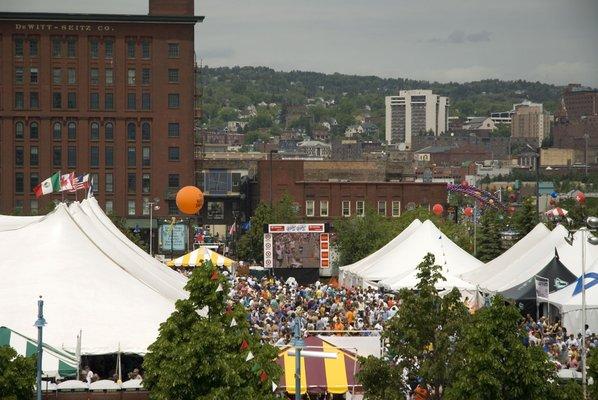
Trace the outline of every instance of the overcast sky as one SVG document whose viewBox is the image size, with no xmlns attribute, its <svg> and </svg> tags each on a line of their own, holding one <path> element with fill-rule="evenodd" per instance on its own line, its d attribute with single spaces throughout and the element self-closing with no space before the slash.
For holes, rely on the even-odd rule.
<svg viewBox="0 0 598 400">
<path fill-rule="evenodd" d="M 598 0 L 296 0 L 195 0 L 196 13 L 207 17 L 196 29 L 196 47 L 198 56 L 209 66 L 227 66 L 240 65 L 267 66 L 280 70 L 304 70 L 447 81 L 468 81 L 486 78 L 523 79 L 561 84 L 577 82 L 598 87 Z M 45 11 L 60 12 L 147 13 L 149 0 L 0 0 L 0 11 Z"/>
</svg>

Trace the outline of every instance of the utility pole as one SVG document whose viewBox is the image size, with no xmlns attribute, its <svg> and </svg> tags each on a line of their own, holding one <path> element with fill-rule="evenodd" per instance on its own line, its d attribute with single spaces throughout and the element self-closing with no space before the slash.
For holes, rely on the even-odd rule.
<svg viewBox="0 0 598 400">
<path fill-rule="evenodd" d="M 37 351 L 37 361 L 36 384 L 36 400 L 42 400 L 41 376 L 42 378 L 42 362 L 43 340 L 43 327 L 47 324 L 43 316 L 43 301 L 40 295 L 38 302 L 38 317 L 34 325 L 38 328 Z"/>
</svg>

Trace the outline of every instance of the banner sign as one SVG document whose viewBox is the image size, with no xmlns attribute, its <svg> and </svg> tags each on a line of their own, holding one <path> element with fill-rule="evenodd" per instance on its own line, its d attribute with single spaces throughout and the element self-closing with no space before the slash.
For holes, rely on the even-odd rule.
<svg viewBox="0 0 598 400">
<path fill-rule="evenodd" d="M 548 302 L 549 296 L 549 280 L 546 278 L 536 276 L 535 278 L 536 296 L 537 299 L 547 300 Z"/>
<path fill-rule="evenodd" d="M 174 251 L 185 251 L 187 243 L 187 225 L 183 224 L 176 224 L 172 226 L 172 229 L 170 224 L 160 225 L 160 241 L 161 249 L 166 252 L 173 250 Z"/>
</svg>

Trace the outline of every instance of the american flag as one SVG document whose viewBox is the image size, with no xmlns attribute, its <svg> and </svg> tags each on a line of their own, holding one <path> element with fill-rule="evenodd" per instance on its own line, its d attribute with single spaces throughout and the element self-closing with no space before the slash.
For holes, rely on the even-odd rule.
<svg viewBox="0 0 598 400">
<path fill-rule="evenodd" d="M 73 187 L 74 188 L 68 191 L 73 192 L 83 189 L 88 189 L 90 186 L 89 178 L 89 174 L 84 174 L 86 175 L 80 175 L 75 178 L 72 183 Z"/>
</svg>

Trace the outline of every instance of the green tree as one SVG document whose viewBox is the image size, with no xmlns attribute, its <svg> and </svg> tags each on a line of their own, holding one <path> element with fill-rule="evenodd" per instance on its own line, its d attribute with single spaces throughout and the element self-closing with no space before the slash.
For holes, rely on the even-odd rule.
<svg viewBox="0 0 598 400">
<path fill-rule="evenodd" d="M 222 107 L 218 112 L 218 118 L 223 121 L 225 122 L 232 121 L 238 119 L 238 112 L 235 108 L 229 107 Z"/>
<path fill-rule="evenodd" d="M 295 223 L 298 219 L 298 211 L 291 198 L 288 194 L 285 194 L 278 203 L 271 207 L 266 203 L 259 204 L 250 220 L 250 228 L 239 240 L 238 247 L 238 251 L 240 259 L 260 262 L 263 258 L 263 236 L 264 232 L 263 228 L 265 224 L 284 223 Z"/>
<path fill-rule="evenodd" d="M 522 205 L 518 208 L 513 217 L 516 229 L 517 229 L 521 236 L 523 236 L 530 232 L 535 226 L 538 222 L 538 219 L 536 215 L 536 208 L 534 203 L 535 201 L 530 196 L 522 201 Z"/>
<path fill-rule="evenodd" d="M 141 238 L 140 235 L 135 233 L 128 227 L 126 222 L 126 218 L 117 215 L 113 213 L 109 213 L 108 216 L 112 222 L 125 236 L 139 247 L 148 252 L 147 245 Z"/>
<path fill-rule="evenodd" d="M 555 398 L 555 386 L 551 383 L 555 377 L 555 370 L 540 346 L 526 347 L 523 342 L 525 332 L 521 326 L 521 315 L 517 308 L 509 304 L 500 296 L 496 296 L 489 307 L 483 308 L 473 316 L 471 323 L 467 324 L 457 345 L 457 351 L 460 356 L 458 362 L 452 365 L 455 372 L 455 382 L 445 390 L 445 399 L 450 400 L 472 399 L 479 400 L 509 400 L 524 399 L 535 400 Z"/>
<path fill-rule="evenodd" d="M 273 123 L 272 116 L 268 113 L 263 111 L 259 111 L 256 116 L 250 118 L 247 127 L 248 130 L 254 130 L 262 128 L 268 128 L 272 127 Z"/>
<path fill-rule="evenodd" d="M 33 390 L 35 382 L 36 372 L 36 362 L 35 357 L 25 357 L 18 355 L 14 349 L 8 346 L 2 346 L 0 349 L 0 399 L 14 400 L 29 399 L 33 399 Z"/>
<path fill-rule="evenodd" d="M 281 372 L 278 366 L 273 361 L 277 355 L 277 349 L 267 344 L 261 344 L 259 336 L 251 332 L 246 313 L 242 305 L 227 303 L 229 286 L 226 280 L 210 262 L 203 266 L 194 270 L 185 288 L 189 293 L 189 298 L 177 301 L 175 312 L 160 326 L 159 337 L 149 348 L 143 364 L 145 370 L 144 385 L 151 393 L 152 400 L 177 400 L 200 399 L 204 400 L 229 399 L 274 399 L 271 389 L 271 381 L 277 382 Z M 253 355 L 253 359 L 246 360 L 250 351 Z M 207 315 L 199 315 L 207 310 Z M 236 326 L 231 326 L 234 319 Z"/>
<path fill-rule="evenodd" d="M 598 399 L 598 384 L 596 384 L 598 381 L 598 350 L 594 349 L 595 350 L 589 352 L 587 356 L 587 366 L 588 364 L 587 378 L 593 378 L 594 384 L 588 387 L 588 391 L 590 394 L 589 398 L 594 399 Z"/>
<path fill-rule="evenodd" d="M 503 253 L 501 242 L 501 237 L 502 223 L 499 217 L 499 213 L 495 210 L 487 207 L 480 218 L 477 235 L 477 254 L 474 255 L 480 260 L 484 262 L 489 262 Z"/>
<path fill-rule="evenodd" d="M 364 385 L 364 390 L 368 398 L 380 399 L 387 398 L 403 398 L 407 383 L 400 378 L 405 370 L 410 377 L 419 377 L 432 388 L 432 399 L 439 399 L 443 389 L 450 386 L 456 371 L 452 367 L 459 355 L 455 350 L 455 340 L 459 337 L 469 317 L 467 309 L 461 301 L 461 296 L 457 288 L 441 298 L 436 287 L 437 282 L 444 280 L 439 265 L 434 264 L 435 260 L 433 254 L 427 254 L 418 266 L 418 276 L 419 281 L 414 290 L 402 290 L 399 295 L 402 303 L 395 316 L 387 323 L 383 336 L 388 342 L 388 355 L 390 359 L 385 368 L 372 357 L 360 360 L 364 366 L 358 377 Z M 382 385 L 370 386 L 369 383 L 380 383 L 380 378 L 388 377 L 399 378 L 388 389 Z"/>
</svg>

